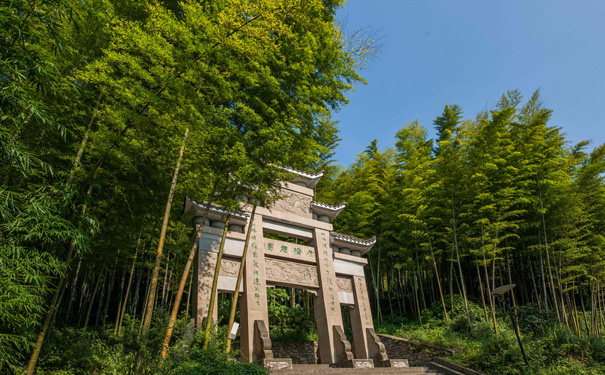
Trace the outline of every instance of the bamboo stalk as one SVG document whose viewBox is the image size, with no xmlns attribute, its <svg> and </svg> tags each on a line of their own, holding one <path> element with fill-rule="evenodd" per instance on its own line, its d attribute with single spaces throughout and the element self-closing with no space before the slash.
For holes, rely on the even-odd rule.
<svg viewBox="0 0 605 375">
<path fill-rule="evenodd" d="M 226 220 L 222 235 L 221 243 L 219 249 L 217 257 L 211 293 L 204 334 L 204 338 L 203 349 L 207 349 L 209 344 L 210 336 L 210 332 L 213 322 L 212 316 L 216 302 L 216 294 L 218 285 L 218 281 L 223 252 L 225 243 L 230 219 L 231 215 L 231 209 L 229 209 Z"/>
<path fill-rule="evenodd" d="M 233 326 L 239 295 L 239 291 L 243 277 L 247 253 L 249 245 L 252 229 L 253 222 L 257 206 L 255 204 L 252 209 L 250 220 L 248 225 L 244 247 L 237 279 L 235 288 L 233 298 L 229 319 L 227 335 L 228 335 L 226 345 L 226 353 L 230 353 L 231 349 L 231 340 L 230 336 L 229 336 Z"/>
<path fill-rule="evenodd" d="M 171 313 L 165 337 L 163 343 L 161 353 L 161 359 L 159 365 L 161 366 L 162 362 L 166 357 L 167 352 L 175 323 L 177 318 L 179 308 L 186 283 L 190 270 L 192 264 L 198 251 L 199 244 L 212 202 L 218 185 L 218 180 L 214 185 L 212 192 L 210 194 L 209 199 L 201 223 L 196 228 L 196 236 L 188 257 L 179 285 Z M 187 310 L 188 312 L 191 292 L 191 284 L 190 282 L 187 305 Z"/>
</svg>

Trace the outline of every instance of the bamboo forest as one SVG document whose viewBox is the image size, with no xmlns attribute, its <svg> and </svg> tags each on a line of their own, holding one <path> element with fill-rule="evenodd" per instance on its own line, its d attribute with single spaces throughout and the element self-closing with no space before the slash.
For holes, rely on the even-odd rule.
<svg viewBox="0 0 605 375">
<path fill-rule="evenodd" d="M 605 145 L 569 141 L 565 130 L 549 121 L 558 108 L 547 108 L 539 93 L 507 88 L 488 110 L 470 114 L 454 103 L 444 103 L 431 124 L 410 120 L 392 138 L 371 141 L 348 167 L 335 163 L 340 126 L 332 115 L 346 105 L 349 92 L 366 83 L 363 76 L 368 60 L 380 52 L 367 34 L 344 33 L 335 18 L 343 0 L 156 0 L 14 0 L 0 3 L 0 374 L 267 374 L 267 368 L 238 360 L 239 336 L 234 337 L 234 351 L 225 351 L 229 322 L 241 316 L 231 293 L 217 294 L 218 318 L 212 329 L 195 329 L 197 274 L 193 267 L 203 226 L 192 230 L 182 204 L 188 198 L 234 212 L 242 208 L 242 196 L 267 207 L 276 200 L 290 169 L 323 176 L 314 189 L 313 201 L 347 206 L 333 222 L 334 231 L 377 242 L 366 256 L 365 277 L 375 332 L 415 342 L 419 351 L 439 350 L 446 359 L 485 374 L 605 374 Z M 298 288 L 278 286 L 267 289 L 270 339 L 275 343 L 318 341 L 312 293 Z M 495 288 L 512 283 L 510 315 L 504 300 L 491 295 Z M 351 339 L 351 316 L 343 306 L 344 334 Z M 293 241 L 277 234 L 265 234 L 280 241 Z M 523 343 L 527 365 L 519 349 Z"/>
</svg>

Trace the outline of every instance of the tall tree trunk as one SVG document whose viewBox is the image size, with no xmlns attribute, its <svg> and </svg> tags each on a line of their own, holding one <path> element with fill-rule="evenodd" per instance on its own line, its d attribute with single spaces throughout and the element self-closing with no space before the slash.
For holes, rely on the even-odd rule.
<svg viewBox="0 0 605 375">
<path fill-rule="evenodd" d="M 469 326 L 471 325 L 471 321 L 465 284 L 462 269 L 459 252 L 458 246 L 457 231 L 457 225 L 455 213 L 454 198 L 452 191 L 452 216 L 453 230 L 454 246 L 456 253 L 457 260 L 460 277 L 460 281 L 462 289 L 463 297 L 465 305 L 465 309 Z"/>
<path fill-rule="evenodd" d="M 114 330 L 113 335 L 116 336 L 119 322 L 122 311 L 123 309 L 124 311 L 126 306 L 125 306 L 123 302 L 124 292 L 124 286 L 126 278 L 126 273 L 125 271 L 122 275 L 120 288 L 119 289 L 120 291 L 118 299 L 119 302 L 114 324 Z"/>
<path fill-rule="evenodd" d="M 481 274 L 478 263 L 476 260 L 475 263 L 478 277 L 478 281 L 479 283 L 481 296 L 482 300 L 482 304 L 484 312 L 485 320 L 486 323 L 489 323 L 489 319 L 488 315 L 487 310 L 484 293 L 484 289 L 482 283 Z"/>
<path fill-rule="evenodd" d="M 557 271 L 558 277 L 557 277 L 560 296 L 560 301 L 562 310 L 562 314 L 564 318 L 567 328 L 570 328 L 568 318 L 568 314 L 565 305 L 564 297 L 563 296 L 563 288 L 561 282 L 562 277 L 561 276 L 561 257 L 560 255 L 559 259 Z"/>
<path fill-rule="evenodd" d="M 138 253 L 138 242 L 137 247 L 131 268 L 129 279 L 124 297 L 122 305 L 122 309 L 118 321 L 116 322 L 117 334 L 119 336 L 121 335 L 121 331 L 123 322 L 124 315 L 126 310 L 128 298 L 130 293 L 130 289 L 132 281 L 134 275 L 136 260 Z M 116 330 L 114 328 L 114 335 L 116 334 Z M 140 234 L 139 237 L 140 240 Z"/>
<path fill-rule="evenodd" d="M 79 274 L 80 269 L 82 260 L 82 255 L 80 255 L 76 269 L 75 275 L 73 280 L 70 292 L 70 296 L 69 300 L 67 313 L 66 318 L 67 322 L 70 318 L 72 309 L 74 301 L 75 301 L 75 296 Z"/>
<path fill-rule="evenodd" d="M 167 201 L 159 238 L 154 267 L 152 273 L 149 296 L 146 309 L 145 318 L 143 323 L 141 339 L 137 354 L 136 362 L 134 371 L 135 375 L 140 374 L 143 364 L 144 351 L 147 344 L 149 330 L 153 313 L 154 304 L 157 288 L 158 279 L 167 227 L 170 215 L 171 207 L 181 163 L 183 156 L 189 131 L 189 128 L 187 127 L 184 135 L 179 154 L 174 172 L 172 181 Z"/>
<path fill-rule="evenodd" d="M 422 326 L 422 320 L 420 307 L 418 295 L 418 276 L 417 269 L 413 272 L 414 282 L 414 293 L 418 317 L 420 323 Z"/>
<path fill-rule="evenodd" d="M 490 288 L 489 277 L 486 255 L 484 239 L 485 239 L 484 230 L 484 225 L 482 221 L 481 228 L 483 257 L 484 265 L 485 280 L 487 289 L 487 296 L 489 300 L 490 304 L 490 308 L 492 313 L 492 316 L 494 331 L 496 334 L 498 332 L 497 325 L 496 317 L 495 313 L 494 298 L 491 294 Z"/>
<path fill-rule="evenodd" d="M 101 285 L 100 290 L 101 293 L 99 297 L 99 302 L 97 310 L 96 309 L 95 328 L 99 327 L 98 326 L 98 324 L 101 313 L 103 310 L 103 301 L 105 297 L 105 289 L 107 282 L 107 278 L 108 274 L 106 271 L 103 277 L 103 281 Z"/>
<path fill-rule="evenodd" d="M 546 285 L 546 280 L 544 270 L 543 252 L 542 247 L 541 238 L 541 234 L 539 231 L 539 238 L 540 260 L 540 272 L 541 276 L 543 293 L 544 303 L 544 307 L 547 311 L 551 310 L 549 308 L 548 301 Z"/>
<path fill-rule="evenodd" d="M 382 252 L 380 248 L 378 250 L 378 260 L 376 270 L 376 285 L 375 283 L 376 291 L 376 313 L 379 324 L 382 322 L 382 313 L 380 303 L 380 274 L 381 254 Z"/>
<path fill-rule="evenodd" d="M 580 294 L 580 300 L 582 308 L 583 315 L 586 332 L 586 335 L 589 336 L 591 332 L 588 323 L 587 314 L 586 312 L 584 300 L 584 293 L 583 293 L 580 288 L 581 293 Z"/>
<path fill-rule="evenodd" d="M 450 306 L 450 311 L 454 312 L 454 299 L 453 295 L 454 271 L 454 247 L 452 244 L 451 249 L 450 262 L 449 277 L 449 284 Z"/>
<path fill-rule="evenodd" d="M 96 110 L 99 106 L 103 95 L 103 93 L 100 93 L 96 104 L 96 108 L 92 114 L 86 130 L 80 144 L 75 158 L 71 168 L 69 176 L 66 182 L 66 188 L 71 184 L 74 175 L 79 165 L 88 141 L 90 136 L 90 132 L 93 124 L 94 124 L 96 117 Z"/>
<path fill-rule="evenodd" d="M 105 326 L 106 320 L 106 318 L 108 314 L 109 306 L 111 301 L 111 297 L 115 280 L 115 273 L 116 273 L 115 269 L 116 267 L 114 265 L 114 270 L 112 271 L 112 275 L 110 281 L 107 292 L 107 296 L 104 311 L 103 309 L 102 322 L 102 326 Z"/>
<path fill-rule="evenodd" d="M 531 278 L 533 285 L 533 289 L 536 296 L 536 303 L 537 303 L 540 310 L 541 312 L 542 310 L 542 300 L 540 297 L 539 292 L 539 288 L 536 283 L 536 277 L 534 273 L 534 268 L 531 263 L 532 263 L 530 259 L 529 261 L 530 265 L 529 264 L 529 269 L 531 274 Z"/>
<path fill-rule="evenodd" d="M 189 314 L 189 309 L 191 301 L 191 293 L 193 281 L 193 274 L 191 274 L 189 278 L 189 280 L 187 296 L 186 309 L 185 307 L 186 314 Z M 178 299 L 178 295 L 177 293 L 177 297 Z"/>
<path fill-rule="evenodd" d="M 85 309 L 84 308 L 85 301 L 86 301 L 89 294 L 90 285 L 86 278 L 83 280 L 78 307 L 77 312 L 78 310 L 78 315 L 77 326 L 80 326 L 82 321 Z"/>
<path fill-rule="evenodd" d="M 161 306 L 165 306 L 165 302 L 166 290 L 168 285 L 169 271 L 170 258 L 170 254 L 168 252 L 166 259 L 166 264 L 165 268 L 164 279 L 162 285 L 161 302 Z M 170 237 L 169 240 L 170 242 Z"/>
<path fill-rule="evenodd" d="M 104 281 L 104 277 L 99 276 L 99 277 L 95 286 L 93 290 L 92 296 L 91 296 L 84 323 L 83 328 L 87 328 L 89 321 L 93 305 L 94 305 L 96 295 L 99 289 L 102 280 L 103 281 Z"/>
<path fill-rule="evenodd" d="M 442 290 L 441 283 L 437 266 L 432 246 L 430 235 L 428 231 L 428 228 L 425 223 L 425 228 L 427 232 L 428 241 L 431 257 L 432 262 L 438 287 L 440 299 L 443 307 L 446 324 L 449 324 L 449 318 L 446 307 Z"/>
<path fill-rule="evenodd" d="M 27 366 L 27 375 L 33 375 L 39 354 L 47 332 L 49 328 L 52 317 L 54 313 L 61 290 L 65 281 L 66 275 L 69 273 L 67 272 L 62 276 L 60 277 L 50 303 L 42 326 L 37 338 L 35 346 Z M 68 250 L 67 258 L 65 262 L 67 270 L 69 270 L 74 252 L 75 243 L 71 240 Z M 84 203 L 80 215 L 80 219 L 84 218 L 88 204 Z M 91 183 L 87 190 L 86 197 L 91 197 L 93 186 Z M 94 173 L 93 178 L 96 176 Z"/>
<path fill-rule="evenodd" d="M 403 316 L 405 313 L 405 302 L 404 300 L 405 296 L 401 275 L 401 268 L 397 268 L 397 272 L 398 292 L 398 303 L 400 311 L 400 315 Z"/>
<path fill-rule="evenodd" d="M 210 207 L 211 207 L 218 184 L 218 179 L 214 185 L 209 197 L 209 199 L 200 224 L 196 226 L 196 234 L 194 242 L 186 262 L 173 305 L 165 337 L 163 342 L 161 354 L 162 360 L 164 360 L 168 349 L 173 330 L 177 317 L 182 297 L 188 276 L 194 259 L 198 251 L 199 244 L 205 225 Z M 189 308 L 189 301 L 191 293 L 191 286 L 193 282 L 193 277 L 188 292 L 187 312 Z"/>
<path fill-rule="evenodd" d="M 137 278 L 136 285 L 133 297 L 133 301 L 131 305 L 130 311 L 134 322 L 134 317 L 136 317 L 136 312 L 137 310 L 140 297 L 140 289 L 143 270 L 139 270 L 135 272 Z"/>
<path fill-rule="evenodd" d="M 552 297 L 555 308 L 557 315 L 559 321 L 561 321 L 560 311 L 559 311 L 557 294 L 556 294 L 554 281 L 550 259 L 549 249 L 548 244 L 548 239 L 546 230 L 546 226 L 542 195 L 541 188 L 540 184 L 538 182 L 539 189 L 539 193 L 541 213 L 542 219 L 544 238 L 546 256 L 551 288 Z"/>
<path fill-rule="evenodd" d="M 416 260 L 417 266 L 419 279 L 420 289 L 420 291 L 422 299 L 422 303 L 423 309 L 426 309 L 428 307 L 425 298 L 425 293 L 423 285 L 424 283 L 422 279 L 422 273 L 419 262 L 418 257 L 417 255 Z"/>
</svg>

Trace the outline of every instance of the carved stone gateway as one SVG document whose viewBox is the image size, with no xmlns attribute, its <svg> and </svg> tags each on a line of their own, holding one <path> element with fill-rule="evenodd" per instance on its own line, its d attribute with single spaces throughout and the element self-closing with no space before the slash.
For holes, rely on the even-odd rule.
<svg viewBox="0 0 605 375">
<path fill-rule="evenodd" d="M 315 315 L 319 341 L 318 355 L 321 363 L 352 367 L 372 367 L 376 364 L 383 366 L 390 364 L 383 345 L 374 331 L 364 271 L 367 260 L 362 257 L 375 244 L 375 238 L 366 240 L 333 232 L 332 222 L 344 207 L 344 203 L 334 206 L 313 201 L 313 189 L 323 174 L 310 174 L 288 169 L 293 179 L 282 184 L 281 198 L 271 207 L 257 207 L 254 219 L 249 226 L 250 205 L 244 205 L 242 212 L 232 213 L 220 268 L 218 287 L 219 292 L 234 293 L 247 231 L 251 233 L 249 247 L 245 261 L 243 282 L 240 288 L 240 344 L 243 361 L 256 362 L 273 369 L 291 366 L 291 359 L 273 358 L 268 328 L 267 287 L 286 286 L 307 290 L 315 296 Z M 211 285 L 226 211 L 212 205 L 199 245 L 199 252 L 194 275 L 196 282 L 194 308 L 198 329 L 208 314 Z M 183 214 L 193 216 L 193 226 L 197 225 L 207 207 L 187 198 Z M 341 305 L 350 309 L 353 337 L 351 343 L 344 333 Z M 288 237 L 293 241 L 281 241 L 265 237 L 265 233 Z"/>
</svg>

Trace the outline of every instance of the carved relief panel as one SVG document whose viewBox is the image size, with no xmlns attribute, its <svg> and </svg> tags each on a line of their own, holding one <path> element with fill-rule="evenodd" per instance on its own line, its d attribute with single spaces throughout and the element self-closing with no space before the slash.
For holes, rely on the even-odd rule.
<svg viewBox="0 0 605 375">
<path fill-rule="evenodd" d="M 352 293 L 353 291 L 352 279 L 350 278 L 338 276 L 337 279 L 337 284 L 339 288 L 339 291 Z"/>
<path fill-rule="evenodd" d="M 297 215 L 308 217 L 311 215 L 310 210 L 312 199 L 312 197 L 305 195 L 292 192 L 288 191 L 289 192 L 284 192 L 284 197 L 273 204 L 270 210 L 274 210 L 291 213 Z"/>
<path fill-rule="evenodd" d="M 238 275 L 239 270 L 240 266 L 240 261 L 233 260 L 229 259 L 222 259 L 220 268 L 219 275 L 237 277 Z"/>
<path fill-rule="evenodd" d="M 313 287 L 317 288 L 319 286 L 318 282 L 317 269 L 315 266 L 274 259 L 269 258 L 265 258 L 265 263 L 266 277 L 268 282 L 281 283 L 292 285 L 296 285 L 308 287 Z"/>
</svg>

